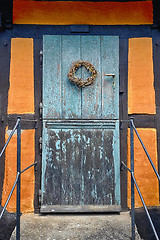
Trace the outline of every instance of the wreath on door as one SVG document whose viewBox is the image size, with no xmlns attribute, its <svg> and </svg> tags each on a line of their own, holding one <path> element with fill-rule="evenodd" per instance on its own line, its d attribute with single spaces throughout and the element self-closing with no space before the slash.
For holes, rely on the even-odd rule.
<svg viewBox="0 0 160 240">
<path fill-rule="evenodd" d="M 68 74 L 68 77 L 71 83 L 75 84 L 79 87 L 84 87 L 92 84 L 96 78 L 97 74 L 97 70 L 95 68 L 91 63 L 86 61 L 79 60 L 77 61 L 72 63 L 72 65 Z M 88 72 L 91 73 L 91 76 L 86 79 L 79 78 L 75 75 L 77 71 L 80 67 L 85 67 Z"/>
</svg>

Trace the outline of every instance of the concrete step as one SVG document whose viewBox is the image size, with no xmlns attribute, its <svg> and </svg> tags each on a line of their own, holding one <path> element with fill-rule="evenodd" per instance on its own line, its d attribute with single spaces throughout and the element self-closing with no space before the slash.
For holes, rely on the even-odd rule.
<svg viewBox="0 0 160 240">
<path fill-rule="evenodd" d="M 103 240 L 127 240 L 131 239 L 131 220 L 129 212 L 123 212 L 119 214 L 54 214 L 42 215 L 30 213 L 21 215 L 21 240 L 37 240 L 41 239 L 46 240 L 96 240 L 94 239 Z M 10 239 L 15 240 L 15 230 Z M 141 239 L 136 230 L 136 240 Z"/>
</svg>

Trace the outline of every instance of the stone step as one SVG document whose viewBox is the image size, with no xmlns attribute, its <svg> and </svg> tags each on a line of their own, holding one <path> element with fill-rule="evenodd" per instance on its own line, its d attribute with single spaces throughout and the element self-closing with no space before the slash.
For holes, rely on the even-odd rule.
<svg viewBox="0 0 160 240">
<path fill-rule="evenodd" d="M 127 240 L 131 239 L 131 220 L 129 212 L 123 212 L 119 214 L 51 214 L 43 215 L 30 213 L 26 214 L 22 214 L 21 219 L 21 240 L 36 240 L 40 239 L 47 240 L 96 240 L 94 239 L 103 240 Z M 11 240 L 15 240 L 15 230 L 11 236 Z M 136 230 L 136 240 L 141 239 Z"/>
</svg>

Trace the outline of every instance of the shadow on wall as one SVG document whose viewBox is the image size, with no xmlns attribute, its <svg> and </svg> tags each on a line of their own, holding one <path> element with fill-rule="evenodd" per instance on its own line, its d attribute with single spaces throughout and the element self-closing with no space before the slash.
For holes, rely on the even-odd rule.
<svg viewBox="0 0 160 240">
<path fill-rule="evenodd" d="M 149 221 L 146 213 L 144 209 L 145 208 L 138 208 L 136 209 L 135 210 L 135 220 L 138 232 L 141 238 L 145 240 L 156 240 L 156 238 L 155 237 Z M 148 207 L 148 210 L 155 228 L 160 239 L 160 207 Z"/>
<path fill-rule="evenodd" d="M 16 213 L 9 213 L 6 209 L 4 213 L 4 214 L 0 220 L 0 240 L 9 240 L 16 225 Z M 1 205 L 0 207 L 0 211 L 1 213 L 3 208 Z"/>
</svg>

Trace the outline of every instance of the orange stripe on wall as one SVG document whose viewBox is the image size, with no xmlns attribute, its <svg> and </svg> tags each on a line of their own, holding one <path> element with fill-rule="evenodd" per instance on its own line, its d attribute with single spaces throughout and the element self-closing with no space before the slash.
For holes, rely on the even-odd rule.
<svg viewBox="0 0 160 240">
<path fill-rule="evenodd" d="M 34 113 L 34 76 L 33 55 L 33 39 L 12 38 L 11 43 L 11 52 L 10 73 L 10 84 L 8 102 L 8 114 L 17 114 Z"/>
<path fill-rule="evenodd" d="M 10 142 L 6 150 L 5 157 L 5 176 L 3 188 L 2 203 L 3 207 L 16 178 L 16 174 L 17 150 L 17 135 L 15 134 L 10 141 Z M 32 167 L 24 173 L 22 174 L 21 181 L 21 210 L 22 212 L 26 212 L 33 211 L 34 209 L 34 180 L 34 168 Z M 35 130 L 22 130 L 21 139 L 21 167 L 22 171 L 24 169 L 33 163 L 34 163 L 35 153 L 35 143 L 34 145 Z M 14 192 L 9 203 L 7 207 L 8 211 L 15 212 L 16 210 L 16 190 L 14 190 Z M 11 130 L 7 130 L 6 133 L 6 141 L 11 131 Z"/>
<path fill-rule="evenodd" d="M 138 140 L 137 136 L 133 135 L 135 136 L 134 141 L 134 147 L 135 151 L 134 155 L 135 171 L 135 177 L 143 197 L 146 204 L 146 205 L 150 206 L 154 206 L 159 205 L 159 185 L 158 180 L 144 151 L 139 141 Z M 137 129 L 139 134 L 142 139 L 149 154 L 157 170 L 158 170 L 157 151 L 157 136 L 156 129 L 139 129 L 141 128 Z M 131 204 L 131 190 L 130 175 L 128 172 L 128 205 L 130 208 Z M 141 208 L 142 204 L 137 191 L 135 193 L 135 206 Z M 128 166 L 130 169 L 130 135 L 128 130 Z"/>
<path fill-rule="evenodd" d="M 153 63 L 152 38 L 132 38 L 134 39 L 129 39 L 129 49 L 128 72 L 128 110 L 129 114 L 138 113 L 151 114 L 155 114 L 155 93 L 154 86 Z"/>
<path fill-rule="evenodd" d="M 135 25 L 144 24 L 152 24 L 153 20 L 153 12 L 152 1 L 126 2 L 86 2 L 78 1 L 80 2 L 68 1 L 42 1 L 14 0 L 13 5 L 13 24 L 30 24 L 53 25 L 81 24 L 102 25 L 118 25 L 131 24 Z"/>
</svg>

